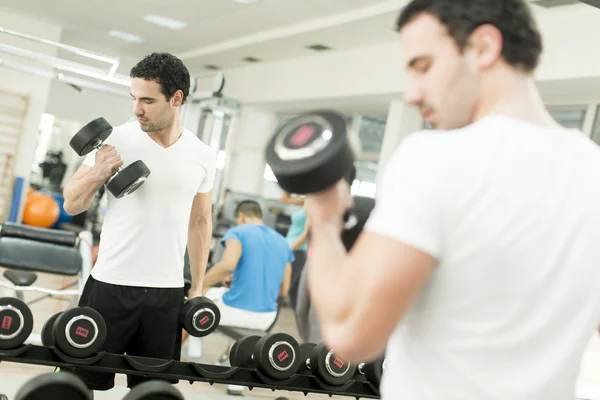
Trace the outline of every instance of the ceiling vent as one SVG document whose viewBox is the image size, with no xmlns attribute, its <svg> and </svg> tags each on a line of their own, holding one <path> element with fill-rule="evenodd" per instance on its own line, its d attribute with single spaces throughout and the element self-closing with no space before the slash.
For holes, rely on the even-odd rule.
<svg viewBox="0 0 600 400">
<path fill-rule="evenodd" d="M 579 0 L 534 0 L 536 1 L 532 1 L 532 4 L 542 7 L 547 8 L 552 8 L 566 6 L 575 4 L 579 4 Z"/>
<path fill-rule="evenodd" d="M 217 65 L 213 65 L 207 64 L 209 65 L 204 65 L 203 68 L 209 70 L 220 70 L 220 67 L 216 66 Z"/>
<path fill-rule="evenodd" d="M 330 50 L 333 48 L 324 45 L 322 44 L 316 44 L 312 45 L 306 47 L 314 51 L 319 51 L 317 52 Z"/>
<path fill-rule="evenodd" d="M 251 57 L 246 57 L 242 59 L 242 60 L 246 62 L 253 63 L 260 62 L 261 60 L 257 58 Z"/>
</svg>

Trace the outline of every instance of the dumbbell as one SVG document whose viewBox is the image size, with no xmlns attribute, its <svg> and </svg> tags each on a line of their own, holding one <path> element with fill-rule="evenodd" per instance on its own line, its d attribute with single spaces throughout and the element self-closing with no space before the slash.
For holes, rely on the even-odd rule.
<svg viewBox="0 0 600 400">
<path fill-rule="evenodd" d="M 189 335 L 196 337 L 204 337 L 215 331 L 219 325 L 220 321 L 220 310 L 214 302 L 206 297 L 200 296 L 185 301 L 180 313 L 180 323 Z"/>
<path fill-rule="evenodd" d="M 275 380 L 284 380 L 288 379 L 298 372 L 301 366 L 302 360 L 300 356 L 300 346 L 296 340 L 290 335 L 283 333 L 269 333 L 262 337 L 255 335 L 247 336 L 235 342 L 230 351 L 230 362 L 231 366 L 238 367 L 255 368 L 268 377 Z"/>
<path fill-rule="evenodd" d="M 48 373 L 36 376 L 23 385 L 15 395 L 15 400 L 45 400 L 50 399 L 73 400 L 92 400 L 92 395 L 85 384 L 80 378 L 73 374 L 68 372 L 59 372 L 57 373 Z"/>
<path fill-rule="evenodd" d="M 379 388 L 380 386 L 382 376 L 385 369 L 385 357 L 381 357 L 373 362 L 367 363 L 360 363 L 357 369 L 360 374 L 365 376 L 367 380 L 376 387 Z"/>
<path fill-rule="evenodd" d="M 100 150 L 104 145 L 104 141 L 109 137 L 114 128 L 103 118 L 101 117 L 91 121 L 77 132 L 70 141 L 70 145 L 79 156 L 85 156 L 95 149 Z M 132 193 L 142 185 L 150 174 L 150 170 L 143 162 L 138 160 L 125 167 L 119 167 L 118 171 L 108 180 L 107 187 L 114 197 L 120 198 Z"/>
<path fill-rule="evenodd" d="M 157 399 L 166 400 L 184 400 L 184 398 L 180 391 L 167 382 L 155 380 L 151 380 L 142 383 L 136 386 L 132 389 L 129 392 L 122 400 L 153 400 Z"/>
<path fill-rule="evenodd" d="M 354 179 L 354 163 L 360 152 L 360 142 L 357 136 L 347 129 L 344 117 L 340 114 L 330 111 L 314 111 L 291 119 L 278 128 L 267 145 L 265 153 L 265 158 L 282 189 L 290 193 L 303 194 L 310 194 L 319 192 L 332 186 L 344 178 L 351 184 Z"/>
<path fill-rule="evenodd" d="M 355 374 L 357 367 L 341 358 L 332 350 L 328 349 L 325 343 L 314 344 L 312 343 L 303 343 L 301 346 L 302 359 L 305 360 L 303 371 L 311 370 L 312 374 L 328 384 L 334 386 L 340 386 L 346 384 Z"/>
<path fill-rule="evenodd" d="M 75 358 L 87 358 L 96 355 L 101 349 L 106 340 L 107 330 L 105 322 L 101 315 L 96 311 L 88 307 L 75 307 L 56 314 L 49 318 L 41 329 L 42 345 L 50 347 L 55 347 L 68 356 Z"/>
<path fill-rule="evenodd" d="M 8 350 L 15 349 L 23 345 L 32 332 L 34 324 L 33 314 L 27 304 L 17 298 L 9 297 L 0 298 L 0 350 Z"/>
</svg>

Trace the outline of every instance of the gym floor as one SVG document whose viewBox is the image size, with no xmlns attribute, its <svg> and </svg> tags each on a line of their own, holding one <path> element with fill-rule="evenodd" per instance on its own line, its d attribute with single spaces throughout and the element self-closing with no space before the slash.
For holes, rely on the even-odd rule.
<svg viewBox="0 0 600 400">
<path fill-rule="evenodd" d="M 583 399 L 600 400 L 600 337 L 597 335 L 592 338 L 583 358 L 577 392 L 577 397 Z M 12 400 L 17 391 L 28 380 L 37 375 L 52 372 L 54 368 L 33 365 L 2 362 L 0 366 L 0 394 L 5 394 Z M 183 394 L 186 399 L 218 400 L 229 399 L 237 399 L 241 397 L 226 395 L 226 385 L 212 385 L 198 382 L 191 385 L 187 382 L 181 382 L 176 386 Z M 70 298 L 62 299 L 48 299 L 32 303 L 31 308 L 35 319 L 34 333 L 39 333 L 45 321 L 55 313 L 70 307 Z M 214 333 L 202 339 L 202 357 L 192 361 L 207 363 L 215 363 L 219 358 L 227 344 L 228 338 L 219 333 Z M 306 396 L 299 392 L 275 391 L 257 388 L 252 391 L 245 390 L 243 394 L 245 399 L 274 399 L 278 397 L 284 397 L 290 400 L 310 399 L 325 399 L 330 397 L 326 395 L 310 394 Z M 94 395 L 96 400 L 121 400 L 127 392 L 125 375 L 117 375 L 115 389 L 105 392 L 98 392 Z M 284 308 L 273 332 L 285 332 L 298 337 L 293 313 L 291 309 Z M 57 289 L 71 283 L 74 279 L 54 275 L 40 274 L 34 285 L 48 288 Z M 25 292 L 25 300 L 29 302 L 45 295 L 40 293 Z M 0 297 L 12 296 L 14 292 L 0 287 Z M 331 399 L 351 399 L 351 397 L 335 396 Z M 185 347 L 183 361 L 191 361 L 185 357 Z M 0 277 L 5 270 L 0 268 Z"/>
</svg>

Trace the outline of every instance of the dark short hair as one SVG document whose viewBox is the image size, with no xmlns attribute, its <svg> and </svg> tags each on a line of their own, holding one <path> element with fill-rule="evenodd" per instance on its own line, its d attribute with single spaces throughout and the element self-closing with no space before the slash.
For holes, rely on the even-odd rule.
<svg viewBox="0 0 600 400">
<path fill-rule="evenodd" d="M 161 87 L 162 92 L 169 101 L 178 89 L 183 92 L 183 99 L 182 104 L 185 103 L 190 91 L 190 75 L 188 69 L 180 59 L 168 53 L 159 53 L 155 52 L 145 57 L 132 68 L 130 72 L 130 77 L 135 78 L 140 78 L 157 82 Z"/>
<path fill-rule="evenodd" d="M 470 34 L 481 25 L 490 24 L 494 26 L 501 32 L 503 39 L 502 56 L 507 63 L 517 69 L 527 73 L 532 72 L 538 65 L 542 50 L 542 38 L 529 6 L 522 0 L 413 0 L 403 8 L 395 26 L 399 31 L 416 17 L 422 14 L 429 14 L 437 18 L 447 29 L 461 51 L 466 47 Z"/>
<path fill-rule="evenodd" d="M 235 212 L 235 216 L 241 213 L 248 217 L 255 218 L 262 218 L 262 210 L 260 206 L 256 201 L 252 200 L 243 200 L 237 204 Z"/>
</svg>

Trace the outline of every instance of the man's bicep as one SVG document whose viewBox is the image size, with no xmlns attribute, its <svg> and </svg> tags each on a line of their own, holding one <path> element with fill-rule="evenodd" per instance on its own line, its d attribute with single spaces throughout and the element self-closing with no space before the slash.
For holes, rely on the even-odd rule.
<svg viewBox="0 0 600 400">
<path fill-rule="evenodd" d="M 209 191 L 205 193 L 197 193 L 194 198 L 192 206 L 192 210 L 191 214 L 193 220 L 201 217 L 210 215 L 212 211 L 212 191 Z"/>
</svg>

